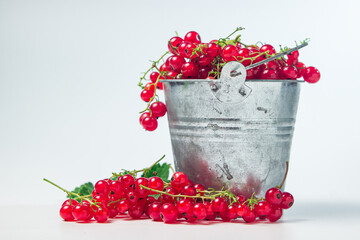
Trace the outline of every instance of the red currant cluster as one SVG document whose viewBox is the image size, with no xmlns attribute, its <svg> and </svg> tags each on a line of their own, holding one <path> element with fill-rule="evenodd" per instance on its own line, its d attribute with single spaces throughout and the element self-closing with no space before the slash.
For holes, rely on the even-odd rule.
<svg viewBox="0 0 360 240">
<path fill-rule="evenodd" d="M 130 174 L 126 174 L 120 177 L 116 180 L 107 179 L 98 181 L 91 195 L 87 196 L 81 196 L 72 194 L 80 200 L 70 199 L 65 201 L 60 210 L 60 216 L 66 221 L 89 221 L 94 217 L 97 222 L 105 222 L 109 218 L 114 218 L 119 214 L 128 214 L 131 218 L 136 219 L 143 217 L 151 218 L 155 221 L 162 221 L 166 223 L 171 223 L 177 220 L 185 219 L 188 223 L 201 220 L 214 220 L 219 217 L 223 221 L 230 221 L 240 217 L 247 223 L 251 223 L 258 219 L 268 219 L 271 223 L 280 219 L 282 215 L 282 209 L 288 209 L 294 204 L 294 198 L 289 192 L 281 192 L 279 188 L 272 188 L 267 191 L 264 199 L 262 198 L 258 199 L 253 196 L 248 199 L 242 196 L 237 196 L 231 193 L 227 190 L 223 191 L 216 191 L 213 189 L 206 190 L 202 184 L 193 184 L 183 172 L 177 172 L 173 174 L 170 183 L 165 182 L 159 177 L 155 176 L 148 178 L 142 177 L 136 178 Z"/>
<path fill-rule="evenodd" d="M 147 107 L 142 113 L 140 119 L 140 123 L 147 131 L 153 131 L 158 127 L 157 118 L 163 116 L 166 112 L 166 107 L 164 103 L 157 101 L 151 104 L 156 97 L 156 89 L 163 89 L 162 79 L 212 79 L 219 78 L 222 68 L 227 62 L 236 61 L 248 66 L 266 59 L 277 54 L 275 49 L 271 44 L 266 44 L 259 46 L 256 44 L 245 44 L 240 40 L 241 34 L 234 39 L 229 38 L 234 34 L 244 28 L 239 27 L 227 37 L 213 40 L 208 43 L 201 41 L 201 37 L 197 32 L 193 31 L 188 32 L 183 38 L 176 36 L 172 37 L 168 43 L 168 51 L 148 69 L 140 79 L 139 86 L 143 89 L 141 93 L 141 99 L 148 103 Z M 246 79 L 287 79 L 294 80 L 303 77 L 306 82 L 311 83 L 316 83 L 320 78 L 320 72 L 314 67 L 306 67 L 305 64 L 299 61 L 299 52 L 295 51 L 285 57 L 282 57 L 248 70 Z M 142 82 L 150 72 L 150 81 L 144 87 Z M 161 66 L 159 61 L 163 60 L 166 55 L 172 53 Z M 281 48 L 279 53 L 288 50 L 288 48 Z"/>
</svg>

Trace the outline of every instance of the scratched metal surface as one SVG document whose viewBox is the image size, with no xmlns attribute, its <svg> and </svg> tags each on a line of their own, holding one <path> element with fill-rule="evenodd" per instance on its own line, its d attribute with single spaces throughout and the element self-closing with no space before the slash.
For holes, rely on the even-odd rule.
<svg viewBox="0 0 360 240">
<path fill-rule="evenodd" d="M 177 171 L 182 171 L 188 174 L 189 178 L 196 183 L 201 183 L 206 187 L 213 187 L 217 189 L 228 187 L 235 193 L 249 196 L 255 191 L 257 196 L 264 196 L 267 189 L 281 184 L 286 170 L 286 163 L 289 159 L 300 90 L 300 83 L 296 81 L 264 81 L 245 81 L 246 86 L 250 91 L 246 98 L 241 98 L 241 102 L 222 101 L 214 92 L 214 88 L 210 82 L 190 81 L 166 81 L 164 90 L 168 114 L 168 119 L 175 165 Z"/>
</svg>

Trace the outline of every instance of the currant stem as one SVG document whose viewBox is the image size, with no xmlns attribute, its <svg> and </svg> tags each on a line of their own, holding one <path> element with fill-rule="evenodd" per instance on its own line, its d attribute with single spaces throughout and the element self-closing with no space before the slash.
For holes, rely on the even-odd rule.
<svg viewBox="0 0 360 240">
<path fill-rule="evenodd" d="M 284 184 L 287 177 L 288 171 L 289 163 L 287 160 L 286 165 L 286 171 L 283 179 L 281 185 L 280 183 L 279 189 L 281 189 L 283 185 Z"/>
<path fill-rule="evenodd" d="M 142 84 L 142 81 L 145 80 L 146 75 L 155 67 L 156 67 L 156 63 L 157 65 L 166 55 L 170 53 L 169 51 L 165 52 L 157 61 L 153 61 L 153 63 L 151 67 L 146 71 L 140 79 L 139 84 L 138 82 L 138 87 L 139 85 L 142 89 L 144 88 Z"/>
</svg>

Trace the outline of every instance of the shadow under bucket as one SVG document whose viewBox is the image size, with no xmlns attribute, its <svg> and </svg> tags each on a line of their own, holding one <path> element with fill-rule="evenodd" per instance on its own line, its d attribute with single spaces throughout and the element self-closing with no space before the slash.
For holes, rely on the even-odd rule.
<svg viewBox="0 0 360 240">
<path fill-rule="evenodd" d="M 187 79 L 164 80 L 164 88 L 173 153 L 176 171 L 184 171 L 193 182 L 202 184 L 207 188 L 211 187 L 219 190 L 223 187 L 228 188 L 234 193 L 250 197 L 254 191 L 257 197 L 264 197 L 266 190 L 281 184 L 285 175 L 290 155 L 290 151 L 299 99 L 301 81 L 291 80 L 249 80 L 245 82 L 246 70 L 240 63 L 230 62 L 223 67 L 220 80 Z M 285 190 L 283 185 L 281 190 Z"/>
</svg>

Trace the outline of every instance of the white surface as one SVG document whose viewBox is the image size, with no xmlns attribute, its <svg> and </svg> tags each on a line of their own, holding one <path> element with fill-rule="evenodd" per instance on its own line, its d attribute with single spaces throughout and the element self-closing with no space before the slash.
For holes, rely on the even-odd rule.
<svg viewBox="0 0 360 240">
<path fill-rule="evenodd" d="M 209 226 L 164 226 L 155 223 L 126 221 L 103 225 L 63 224 L 51 208 L 39 209 L 22 207 L 2 208 L 1 215 L 11 213 L 14 221 L 9 223 L 2 216 L 0 226 L 8 235 L 19 236 L 24 233 L 33 237 L 42 234 L 59 238 L 71 235 L 95 236 L 128 233 L 132 228 L 134 234 L 148 236 L 151 231 L 162 236 L 174 236 L 206 234 L 213 236 L 225 233 L 234 236 L 253 236 L 269 234 L 277 238 L 326 236 L 333 239 L 341 234 L 357 234 L 354 227 L 359 224 L 359 215 L 342 203 L 350 197 L 356 201 L 360 198 L 359 184 L 360 154 L 359 148 L 360 116 L 357 105 L 360 101 L 359 61 L 360 49 L 356 44 L 360 36 L 357 24 L 360 20 L 359 1 L 226 1 L 149 1 L 39 0 L 35 1 L 17 0 L 0 0 L 0 172 L 1 206 L 27 204 L 51 204 L 64 200 L 64 194 L 41 180 L 46 177 L 66 188 L 71 189 L 86 181 L 95 181 L 121 169 L 138 169 L 149 165 L 166 153 L 168 162 L 173 161 L 166 117 L 160 120 L 159 130 L 148 134 L 138 124 L 138 112 L 146 106 L 139 98 L 140 91 L 137 85 L 140 74 L 150 66 L 149 59 L 155 60 L 165 51 L 167 42 L 176 29 L 182 37 L 189 30 L 197 30 L 205 41 L 226 36 L 238 26 L 244 26 L 243 41 L 248 43 L 263 42 L 293 46 L 293 41 L 311 37 L 310 45 L 299 53 L 304 64 L 317 66 L 322 74 L 320 82 L 314 85 L 303 84 L 286 187 L 298 200 L 324 202 L 323 206 L 308 204 L 297 204 L 284 224 L 251 226 L 220 224 Z M 329 201 L 339 202 L 337 206 L 325 203 Z M 185 229 L 196 229 L 186 234 Z"/>
<path fill-rule="evenodd" d="M 131 220 L 127 217 L 113 219 L 104 224 L 94 223 L 63 222 L 58 215 L 58 206 L 40 206 L 0 207 L 1 216 L 0 223 L 1 239 L 11 240 L 16 239 L 85 239 L 89 240 L 110 239 L 231 239 L 274 239 L 278 240 L 307 239 L 319 239 L 334 240 L 342 239 L 346 236 L 350 239 L 360 239 L 360 233 L 359 229 L 360 223 L 360 204 L 342 203 L 301 202 L 295 204 L 293 209 L 286 210 L 284 217 L 277 223 L 267 223 L 245 224 L 240 220 L 230 223 L 225 223 L 217 221 L 210 222 L 204 221 L 199 224 L 189 224 L 185 222 L 170 225 L 159 222 L 154 222 L 148 219 L 140 220 Z"/>
</svg>

